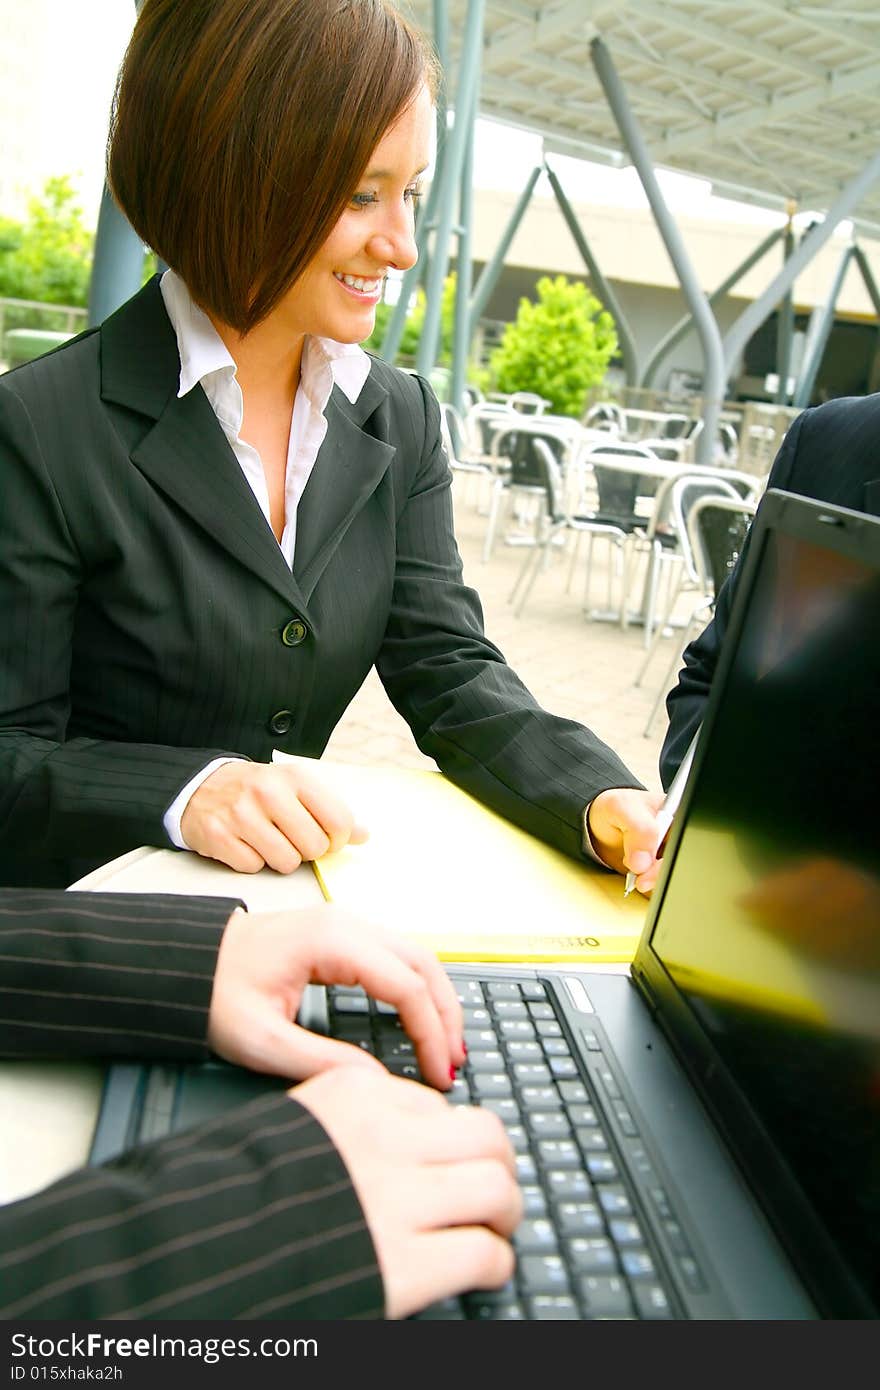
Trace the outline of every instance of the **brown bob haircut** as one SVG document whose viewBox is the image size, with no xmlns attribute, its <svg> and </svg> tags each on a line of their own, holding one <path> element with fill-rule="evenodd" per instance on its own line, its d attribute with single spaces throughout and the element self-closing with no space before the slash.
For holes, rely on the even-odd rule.
<svg viewBox="0 0 880 1390">
<path fill-rule="evenodd" d="M 433 94 L 439 77 L 436 62 L 425 41 L 389 0 L 146 0 L 135 26 L 116 86 L 108 148 L 107 179 L 116 201 L 146 245 L 180 274 L 198 305 L 244 335 L 265 318 L 303 272 L 350 201 L 380 139 L 426 81 Z"/>
</svg>

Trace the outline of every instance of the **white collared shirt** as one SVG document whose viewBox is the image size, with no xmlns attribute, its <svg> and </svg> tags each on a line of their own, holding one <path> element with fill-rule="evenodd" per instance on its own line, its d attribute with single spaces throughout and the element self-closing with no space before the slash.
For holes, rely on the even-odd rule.
<svg viewBox="0 0 880 1390">
<path fill-rule="evenodd" d="M 268 487 L 258 451 L 239 436 L 243 418 L 243 400 L 235 362 L 206 314 L 194 303 L 184 282 L 173 270 L 164 272 L 160 284 L 163 300 L 177 338 L 180 364 L 179 398 L 200 384 L 271 529 Z M 342 344 L 327 338 L 305 336 L 300 381 L 294 402 L 288 448 L 285 488 L 285 523 L 279 547 L 292 570 L 295 550 L 297 509 L 327 430 L 325 410 L 335 383 L 353 404 L 359 397 L 370 371 L 370 359 L 358 344 Z"/>
<path fill-rule="evenodd" d="M 164 304 L 177 338 L 180 363 L 178 398 L 201 385 L 265 518 L 272 537 L 268 488 L 259 452 L 240 437 L 243 414 L 243 399 L 235 362 L 207 315 L 194 303 L 183 280 L 169 268 L 159 281 Z M 325 410 L 335 383 L 353 404 L 359 397 L 370 371 L 370 359 L 358 344 L 342 344 L 326 338 L 305 336 L 300 379 L 293 406 L 285 480 L 285 520 L 279 548 L 292 571 L 295 551 L 297 509 L 327 431 Z M 193 793 L 211 773 L 229 759 L 214 760 L 185 785 L 166 812 L 162 822 L 174 845 L 189 849 L 181 833 L 180 820 Z"/>
</svg>

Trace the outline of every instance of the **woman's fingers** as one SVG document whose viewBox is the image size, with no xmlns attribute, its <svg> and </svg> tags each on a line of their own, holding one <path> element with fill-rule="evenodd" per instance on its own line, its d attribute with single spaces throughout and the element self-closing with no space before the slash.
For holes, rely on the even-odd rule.
<svg viewBox="0 0 880 1390">
<path fill-rule="evenodd" d="M 208 857 L 215 858 L 242 872 L 257 872 L 264 864 L 281 873 L 291 873 L 304 860 L 314 860 L 349 843 L 364 841 L 368 832 L 357 824 L 345 802 L 310 773 L 303 773 L 297 766 L 256 764 L 236 759 L 215 770 L 192 795 L 181 819 L 181 832 L 188 847 Z"/>
</svg>

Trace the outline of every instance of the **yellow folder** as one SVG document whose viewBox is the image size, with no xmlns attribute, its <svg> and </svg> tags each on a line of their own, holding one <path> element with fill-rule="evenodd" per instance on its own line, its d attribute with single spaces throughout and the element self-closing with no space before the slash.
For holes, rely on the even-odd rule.
<svg viewBox="0 0 880 1390">
<path fill-rule="evenodd" d="M 508 823 L 433 771 L 341 764 L 321 759 L 320 775 L 344 797 L 370 832 L 368 843 L 325 856 L 313 866 L 326 899 L 349 907 L 387 927 L 418 939 L 447 961 L 627 963 L 633 959 L 648 904 L 638 893 L 624 899 L 622 877 L 586 863 L 579 864 Z"/>
</svg>

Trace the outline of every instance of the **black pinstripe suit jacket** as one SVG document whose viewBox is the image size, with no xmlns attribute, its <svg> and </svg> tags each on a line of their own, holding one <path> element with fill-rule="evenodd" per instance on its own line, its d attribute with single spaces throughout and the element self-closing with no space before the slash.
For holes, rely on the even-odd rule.
<svg viewBox="0 0 880 1390">
<path fill-rule="evenodd" d="M 281 1091 L 171 1139 L 143 1146 L 102 1167 L 78 1171 L 32 1197 L 0 1208 L 0 1319 L 382 1317 L 384 1297 L 372 1241 L 343 1163 L 319 1122 Z M 0 890 L 0 1055 L 8 1057 L 133 1057 L 202 1060 L 207 1056 L 206 1031 L 215 961 L 223 927 L 236 903 L 219 899 Z"/>
<path fill-rule="evenodd" d="M 213 755 L 229 751 L 267 762 L 274 747 L 317 757 L 373 664 L 420 746 L 452 780 L 524 828 L 579 858 L 582 808 L 604 787 L 640 785 L 608 747 L 583 727 L 543 711 L 484 635 L 478 597 L 462 583 L 436 399 L 422 381 L 376 360 L 355 406 L 335 388 L 327 408 L 328 432 L 298 509 L 294 573 L 290 572 L 200 386 L 178 400 L 179 362 L 175 337 L 154 280 L 99 328 L 0 379 L 0 466 L 4 482 L 0 538 L 0 882 L 69 882 L 88 868 L 138 844 L 167 845 L 161 818 L 177 792 Z"/>
<path fill-rule="evenodd" d="M 880 393 L 865 397 L 837 399 L 803 413 L 790 427 L 771 471 L 767 487 L 800 494 L 854 510 L 880 515 Z M 686 649 L 678 682 L 666 699 L 669 725 L 660 756 L 660 770 L 663 786 L 668 787 L 698 726 L 701 722 L 748 546 L 748 538 L 736 566 L 719 593 L 712 622 Z"/>
</svg>

